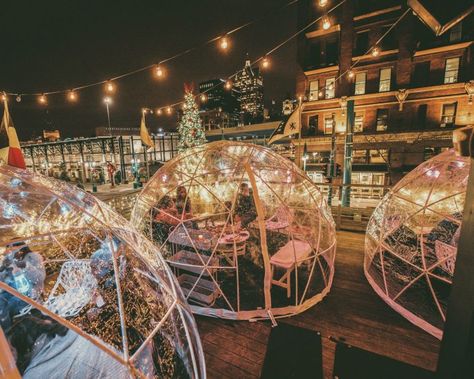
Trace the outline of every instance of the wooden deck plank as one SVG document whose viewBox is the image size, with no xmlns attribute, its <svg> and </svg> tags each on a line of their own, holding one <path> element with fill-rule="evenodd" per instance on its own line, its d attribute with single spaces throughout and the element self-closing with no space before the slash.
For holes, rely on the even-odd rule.
<svg viewBox="0 0 474 379">
<path fill-rule="evenodd" d="M 330 336 L 342 338 L 349 344 L 414 365 L 432 370 L 436 367 L 439 345 L 438 340 L 410 323 L 389 307 L 377 296 L 368 283 L 363 272 L 364 234 L 341 231 L 338 234 L 338 246 L 336 258 L 336 269 L 333 287 L 327 297 L 320 303 L 303 313 L 280 321 L 321 332 L 323 339 L 323 361 L 325 378 L 332 378 L 332 370 L 334 359 L 335 343 L 326 338 Z M 259 376 L 266 350 L 266 346 L 271 328 L 268 322 L 251 323 L 244 321 L 230 321 L 201 317 L 197 317 L 198 324 L 206 357 L 209 378 L 218 378 L 228 376 L 235 378 L 251 378 Z"/>
</svg>

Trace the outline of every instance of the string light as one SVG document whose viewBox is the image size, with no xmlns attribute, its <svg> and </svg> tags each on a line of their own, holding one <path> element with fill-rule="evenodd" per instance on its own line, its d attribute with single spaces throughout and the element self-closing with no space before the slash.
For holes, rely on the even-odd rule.
<svg viewBox="0 0 474 379">
<path fill-rule="evenodd" d="M 225 83 L 224 87 L 226 88 L 224 89 L 230 90 L 232 87 L 232 81 L 228 80 Z"/>
<path fill-rule="evenodd" d="M 324 7 L 327 5 L 328 1 L 329 0 L 319 0 L 319 6 Z"/>
<path fill-rule="evenodd" d="M 158 115 L 162 115 L 162 110 L 163 109 L 159 108 L 156 110 L 156 114 Z"/>
<path fill-rule="evenodd" d="M 266 69 L 270 66 L 270 62 L 267 56 L 265 56 L 262 61 L 262 68 Z"/>
<path fill-rule="evenodd" d="M 16 100 L 18 103 L 21 102 L 22 98 L 21 99 L 21 95 L 18 95 L 16 98 Z"/>
<path fill-rule="evenodd" d="M 114 83 L 113 83 L 109 81 L 105 83 L 105 89 L 107 93 L 111 93 L 115 92 L 115 87 Z"/>
<path fill-rule="evenodd" d="M 103 100 L 105 104 L 110 105 L 112 102 L 112 98 L 108 96 L 105 96 Z"/>
<path fill-rule="evenodd" d="M 324 30 L 328 30 L 331 26 L 331 21 L 330 23 L 329 17 L 325 16 L 324 18 L 323 16 L 322 22 L 322 26 Z"/>
<path fill-rule="evenodd" d="M 349 70 L 347 74 L 348 78 L 350 79 L 354 78 L 355 75 L 353 71 L 351 70 Z"/>
<path fill-rule="evenodd" d="M 219 45 L 222 50 L 227 50 L 229 46 L 229 42 L 227 37 L 222 37 L 220 40 Z"/>
<path fill-rule="evenodd" d="M 43 105 L 47 104 L 47 99 L 45 95 L 43 94 L 39 96 L 38 101 L 39 103 Z"/>
<path fill-rule="evenodd" d="M 376 46 L 372 49 L 371 54 L 372 56 L 376 57 L 380 55 L 380 49 Z"/>
<path fill-rule="evenodd" d="M 200 98 L 201 102 L 203 102 L 207 101 L 207 96 L 205 94 L 201 94 Z"/>
<path fill-rule="evenodd" d="M 78 97 L 77 96 L 76 92 L 72 90 L 70 91 L 69 91 L 67 95 L 67 99 L 71 102 L 76 102 Z"/>
<path fill-rule="evenodd" d="M 318 95 L 320 98 L 323 97 L 323 92 L 321 91 L 319 91 Z"/>
<path fill-rule="evenodd" d="M 165 74 L 163 68 L 159 65 L 155 67 L 155 76 L 158 78 L 163 78 Z"/>
<path fill-rule="evenodd" d="M 171 114 L 172 112 L 172 108 L 168 106 L 166 110 L 167 112 L 167 114 Z"/>
</svg>

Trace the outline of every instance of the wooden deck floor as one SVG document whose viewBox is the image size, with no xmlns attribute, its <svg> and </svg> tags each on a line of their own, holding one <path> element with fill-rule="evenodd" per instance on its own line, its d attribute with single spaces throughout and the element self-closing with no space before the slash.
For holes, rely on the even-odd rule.
<svg viewBox="0 0 474 379">
<path fill-rule="evenodd" d="M 335 343 L 325 337 L 344 338 L 349 344 L 431 370 L 435 370 L 440 341 L 414 326 L 385 304 L 375 293 L 367 282 L 363 273 L 363 252 L 364 234 L 340 231 L 338 235 L 338 247 L 336 259 L 336 269 L 334 283 L 330 294 L 319 304 L 299 315 L 278 321 L 289 323 L 321 332 L 323 339 L 323 362 L 325 378 L 332 378 L 332 368 L 334 360 Z M 266 350 L 266 346 L 271 327 L 269 322 L 228 321 L 203 317 L 196 317 L 203 344 L 209 378 L 259 378 Z"/>
</svg>

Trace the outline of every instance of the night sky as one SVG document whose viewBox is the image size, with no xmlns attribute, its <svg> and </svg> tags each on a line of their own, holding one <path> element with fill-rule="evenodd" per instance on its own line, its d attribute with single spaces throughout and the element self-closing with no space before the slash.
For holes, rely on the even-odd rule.
<svg viewBox="0 0 474 379">
<path fill-rule="evenodd" d="M 226 77 L 242 67 L 247 53 L 253 61 L 296 31 L 296 4 L 281 9 L 289 0 L 252 0 L 110 1 L 22 1 L 18 0 L 2 3 L 2 30 L 0 62 L 0 90 L 23 93 L 42 92 L 73 88 L 91 82 L 100 81 L 156 62 L 204 42 L 248 21 L 262 18 L 253 25 L 231 35 L 231 49 L 223 54 L 215 43 L 166 64 L 167 78 L 161 81 L 154 79 L 150 70 L 117 81 L 117 90 L 111 110 L 111 126 L 122 127 L 138 126 L 141 106 L 157 107 L 180 101 L 183 96 L 183 82 L 194 82 L 196 87 L 200 81 L 220 77 Z M 12 116 L 20 138 L 24 140 L 40 135 L 43 128 L 60 129 L 63 137 L 92 136 L 96 126 L 105 126 L 107 122 L 103 86 L 80 91 L 78 104 L 67 103 L 64 94 L 48 96 L 48 106 L 39 105 L 36 97 L 24 97 L 19 104 L 12 98 L 9 103 Z M 272 99 L 281 101 L 289 94 L 294 95 L 296 64 L 296 44 L 293 40 L 272 56 L 272 68 L 264 74 L 265 100 L 267 106 Z M 147 122 L 152 133 L 160 126 L 172 131 L 176 126 L 176 114 L 172 116 L 148 116 Z"/>
</svg>

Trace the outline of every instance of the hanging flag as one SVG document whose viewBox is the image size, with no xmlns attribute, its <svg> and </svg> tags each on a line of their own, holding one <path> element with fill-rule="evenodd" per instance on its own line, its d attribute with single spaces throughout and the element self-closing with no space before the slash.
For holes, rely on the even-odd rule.
<svg viewBox="0 0 474 379">
<path fill-rule="evenodd" d="M 300 132 L 301 128 L 300 104 L 290 115 L 287 120 L 283 120 L 271 135 L 268 143 L 271 144 L 276 141 L 283 138 Z"/>
<path fill-rule="evenodd" d="M 14 125 L 9 113 L 7 102 L 7 100 L 4 100 L 4 111 L 2 121 L 0 125 L 0 160 L 9 165 L 12 166 L 24 169 L 26 169 L 26 166 L 23 155 Z"/>
<path fill-rule="evenodd" d="M 147 129 L 145 122 L 145 114 L 143 111 L 141 122 L 140 131 L 140 135 L 142 142 L 142 143 L 148 147 L 152 147 L 154 145 L 152 140 Z"/>
</svg>

